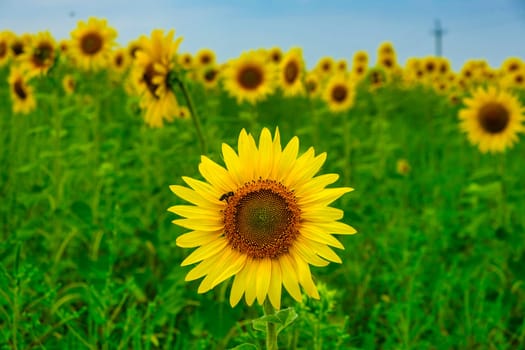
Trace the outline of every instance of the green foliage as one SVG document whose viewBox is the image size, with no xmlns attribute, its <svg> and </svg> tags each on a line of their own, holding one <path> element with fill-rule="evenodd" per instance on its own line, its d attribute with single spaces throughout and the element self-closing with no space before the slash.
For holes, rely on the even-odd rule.
<svg viewBox="0 0 525 350">
<path fill-rule="evenodd" d="M 196 294 L 198 282 L 184 282 L 188 268 L 179 265 L 189 251 L 175 247 L 175 238 L 184 231 L 170 222 L 175 218 L 165 210 L 180 200 L 169 191 L 169 185 L 182 183 L 181 176 L 199 177 L 197 166 L 200 155 L 199 142 L 190 120 L 177 120 L 161 129 L 146 128 L 133 100 L 105 74 L 81 75 L 78 91 L 69 97 L 60 91 L 60 78 L 67 72 L 56 69 L 48 77 L 34 80 L 38 109 L 29 115 L 12 115 L 7 84 L 0 85 L 0 231 L 0 349 L 263 349 L 266 321 L 277 323 L 281 349 L 515 349 L 525 346 L 525 219 L 523 141 L 502 156 L 480 155 L 457 129 L 457 108 L 430 91 L 387 86 L 372 93 L 359 89 L 354 109 L 333 116 L 322 102 L 303 98 L 284 98 L 277 94 L 256 106 L 238 105 L 221 90 L 209 92 L 194 84 L 190 88 L 211 158 L 220 163 L 220 146 L 223 141 L 234 146 L 241 127 L 257 136 L 262 127 L 279 128 L 283 142 L 298 134 L 303 152 L 311 145 L 318 151 L 329 155 L 322 172 L 342 175 L 337 184 L 357 189 L 336 202 L 345 212 L 345 221 L 358 229 L 358 235 L 339 237 L 347 249 L 339 252 L 344 264 L 312 269 L 322 298 L 295 303 L 283 292 L 283 309 L 273 316 L 260 317 L 263 309 L 240 304 L 232 309 L 228 302 L 228 282 L 203 295 Z M 407 159 L 412 170 L 405 176 L 395 173 L 397 159 Z M 6 82 L 7 69 L 0 69 L 0 80 Z M 114 83 L 115 89 L 100 89 Z"/>
</svg>

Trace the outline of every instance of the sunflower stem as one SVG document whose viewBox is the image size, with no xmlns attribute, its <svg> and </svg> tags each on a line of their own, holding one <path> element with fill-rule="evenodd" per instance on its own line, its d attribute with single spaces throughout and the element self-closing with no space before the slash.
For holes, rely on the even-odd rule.
<svg viewBox="0 0 525 350">
<path fill-rule="evenodd" d="M 196 130 L 200 145 L 202 154 L 206 154 L 207 150 L 204 136 L 203 136 L 200 124 L 200 121 L 195 109 L 193 102 L 186 86 L 181 79 L 175 79 L 180 88 L 183 94 L 188 106 L 194 126 Z"/>
<path fill-rule="evenodd" d="M 266 325 L 266 350 L 278 350 L 277 341 L 277 337 L 276 324 L 267 320 Z M 267 297 L 263 305 L 264 315 L 266 316 L 275 315 L 275 310 Z"/>
</svg>

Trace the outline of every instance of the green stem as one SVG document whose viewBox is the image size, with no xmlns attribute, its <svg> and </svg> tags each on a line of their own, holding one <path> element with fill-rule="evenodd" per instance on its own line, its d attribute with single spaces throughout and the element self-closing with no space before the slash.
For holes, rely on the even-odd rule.
<svg viewBox="0 0 525 350">
<path fill-rule="evenodd" d="M 277 341 L 277 336 L 276 327 L 275 323 L 267 321 L 266 326 L 266 350 L 278 350 Z M 267 297 L 263 305 L 264 315 L 267 316 L 275 314 L 275 310 Z"/>
<path fill-rule="evenodd" d="M 188 107 L 190 111 L 192 121 L 196 130 L 200 145 L 202 154 L 206 154 L 207 150 L 206 146 L 205 139 L 202 132 L 199 119 L 195 109 L 190 95 L 184 83 L 179 79 L 176 80 L 186 100 Z"/>
</svg>

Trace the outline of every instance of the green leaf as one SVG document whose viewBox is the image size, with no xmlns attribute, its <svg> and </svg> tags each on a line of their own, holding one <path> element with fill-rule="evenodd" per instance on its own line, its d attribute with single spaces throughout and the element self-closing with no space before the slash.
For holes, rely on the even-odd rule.
<svg viewBox="0 0 525 350">
<path fill-rule="evenodd" d="M 231 350 L 249 350 L 258 349 L 258 347 L 256 345 L 248 343 L 244 343 L 232 348 L 228 349 Z"/>
</svg>

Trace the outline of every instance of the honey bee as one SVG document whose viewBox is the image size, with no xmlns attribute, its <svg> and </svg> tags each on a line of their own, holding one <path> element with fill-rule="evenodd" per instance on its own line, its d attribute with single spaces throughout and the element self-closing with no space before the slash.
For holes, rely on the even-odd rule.
<svg viewBox="0 0 525 350">
<path fill-rule="evenodd" d="M 228 203 L 229 198 L 234 195 L 234 192 L 230 191 L 231 192 L 228 192 L 222 195 L 221 196 L 219 199 L 220 201 L 224 201 L 224 200 Z"/>
</svg>

